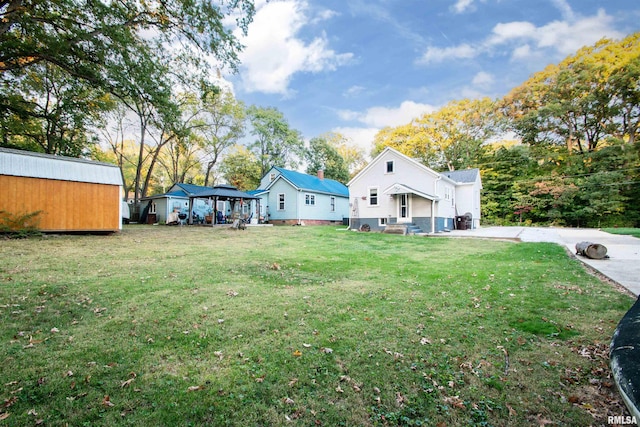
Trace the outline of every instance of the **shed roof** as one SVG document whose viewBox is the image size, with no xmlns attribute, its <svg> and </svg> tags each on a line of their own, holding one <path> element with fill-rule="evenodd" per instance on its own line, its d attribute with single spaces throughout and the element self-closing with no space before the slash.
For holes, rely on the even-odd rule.
<svg viewBox="0 0 640 427">
<path fill-rule="evenodd" d="M 277 170 L 283 178 L 290 182 L 294 186 L 299 189 L 314 192 L 323 193 L 345 197 L 349 198 L 349 190 L 345 185 L 335 180 L 326 178 L 321 179 L 316 176 L 307 174 L 278 167 L 274 167 L 273 169 Z"/>
<path fill-rule="evenodd" d="M 35 178 L 93 183 L 123 186 L 122 177 L 118 165 L 82 159 L 4 148 L 0 148 L 0 175 L 6 175 Z"/>
</svg>

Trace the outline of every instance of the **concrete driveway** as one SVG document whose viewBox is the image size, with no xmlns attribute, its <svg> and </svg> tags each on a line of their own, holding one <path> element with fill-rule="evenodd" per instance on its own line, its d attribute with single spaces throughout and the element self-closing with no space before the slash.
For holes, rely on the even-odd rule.
<svg viewBox="0 0 640 427">
<path fill-rule="evenodd" d="M 640 295 L 640 239 L 630 236 L 617 235 L 611 234 L 595 229 L 580 229 L 545 227 L 483 227 L 473 230 L 457 230 L 446 233 L 442 236 L 505 239 L 517 240 L 524 242 L 550 242 L 566 246 L 571 253 L 575 254 L 575 244 L 584 241 L 601 244 L 606 247 L 609 258 L 600 260 L 595 260 L 580 256 L 576 256 L 577 259 L 603 275 L 627 289 L 636 296 Z"/>
</svg>

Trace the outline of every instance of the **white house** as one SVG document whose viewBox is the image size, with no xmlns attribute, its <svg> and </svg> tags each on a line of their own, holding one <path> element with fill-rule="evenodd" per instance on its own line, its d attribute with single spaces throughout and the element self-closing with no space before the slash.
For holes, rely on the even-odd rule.
<svg viewBox="0 0 640 427">
<path fill-rule="evenodd" d="M 324 178 L 323 172 L 319 171 L 317 176 L 302 173 L 277 167 L 273 167 L 262 177 L 259 189 L 250 192 L 253 196 L 260 197 L 260 217 L 272 224 L 304 224 L 308 225 L 341 224 L 349 217 L 349 195 L 348 188 L 343 184 L 335 180 Z"/>
<path fill-rule="evenodd" d="M 457 226 L 480 227 L 480 191 L 482 187 L 478 169 L 439 173 L 410 158 L 394 149 L 387 147 L 348 183 L 350 198 L 350 229 L 384 231 L 390 224 L 395 228 L 403 224 L 408 231 L 433 233 L 453 229 Z"/>
</svg>

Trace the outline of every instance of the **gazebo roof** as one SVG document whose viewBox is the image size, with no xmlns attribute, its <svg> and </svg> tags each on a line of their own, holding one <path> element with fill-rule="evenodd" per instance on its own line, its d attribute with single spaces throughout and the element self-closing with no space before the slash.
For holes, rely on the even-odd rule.
<svg viewBox="0 0 640 427">
<path fill-rule="evenodd" d="M 231 185 L 219 185 L 210 189 L 206 189 L 198 192 L 192 195 L 191 197 L 198 198 L 202 198 L 215 197 L 219 199 L 259 199 L 259 197 L 254 196 L 248 193 L 240 191 L 235 187 Z"/>
</svg>

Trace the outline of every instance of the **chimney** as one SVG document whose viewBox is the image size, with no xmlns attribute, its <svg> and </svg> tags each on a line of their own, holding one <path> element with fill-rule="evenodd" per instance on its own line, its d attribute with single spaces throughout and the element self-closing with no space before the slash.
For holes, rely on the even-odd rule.
<svg viewBox="0 0 640 427">
<path fill-rule="evenodd" d="M 321 169 L 317 171 L 317 177 L 322 180 L 324 179 L 324 170 Z"/>
</svg>

